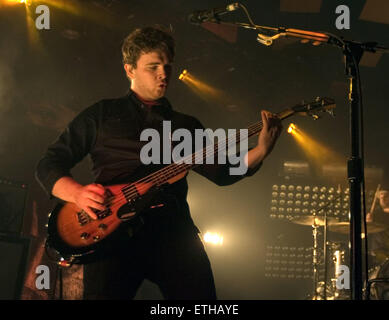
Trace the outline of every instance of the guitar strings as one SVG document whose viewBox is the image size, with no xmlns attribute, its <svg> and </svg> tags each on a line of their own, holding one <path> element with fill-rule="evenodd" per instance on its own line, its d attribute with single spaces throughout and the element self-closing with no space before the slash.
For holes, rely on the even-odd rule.
<svg viewBox="0 0 389 320">
<path fill-rule="evenodd" d="M 136 184 L 145 184 L 153 182 L 158 185 L 162 179 L 168 177 L 173 174 L 173 177 L 178 174 L 186 171 L 192 167 L 197 166 L 202 164 L 190 163 L 185 163 L 185 160 L 187 160 L 195 158 L 195 160 L 201 157 L 206 159 L 208 157 L 212 154 L 216 154 L 219 150 L 224 150 L 228 144 L 236 143 L 237 135 L 240 139 L 240 134 L 236 134 L 234 135 L 229 135 L 226 139 L 222 140 L 216 144 L 212 144 L 180 160 L 184 163 L 178 164 L 174 163 L 147 176 L 122 188 L 122 194 L 118 196 L 111 197 L 107 199 L 109 201 L 115 198 L 119 203 L 123 200 L 128 197 L 132 197 L 142 193 L 144 191 L 148 190 L 148 186 L 141 186 L 137 189 Z M 248 138 L 257 133 L 262 129 L 262 120 L 248 127 L 249 133 L 247 137 Z M 221 149 L 219 147 L 222 142 L 223 148 Z M 227 145 L 224 142 L 231 140 Z M 111 204 L 113 205 L 116 204 L 116 201 Z"/>
<path fill-rule="evenodd" d="M 136 196 L 147 190 L 154 185 L 158 185 L 160 181 L 172 174 L 177 175 L 186 171 L 192 167 L 192 168 L 201 164 L 179 164 L 173 163 L 139 180 L 127 185 L 121 189 L 121 194 L 107 198 L 106 201 L 117 200 L 111 203 L 111 206 L 124 200 L 128 201 L 127 197 L 131 198 Z M 226 137 L 227 138 L 219 142 L 215 145 L 213 144 L 188 156 L 181 160 L 185 163 L 185 159 L 193 158 L 202 153 L 203 159 L 205 151 L 205 159 L 212 153 L 216 154 L 219 150 L 220 143 L 223 142 L 223 146 L 225 146 L 224 142 L 229 140 L 231 138 L 232 142 L 229 143 L 235 143 L 234 140 L 238 134 L 237 134 Z M 261 130 L 263 125 L 262 121 L 259 121 L 247 127 L 249 132 L 247 139 Z M 276 116 L 282 120 L 290 116 L 292 114 L 288 114 L 288 110 L 278 113 Z M 146 184 L 154 182 L 150 187 L 144 186 L 137 187 L 136 184 Z M 100 211 L 100 213 L 104 213 L 107 209 Z M 286 116 L 282 114 L 286 112 Z"/>
<path fill-rule="evenodd" d="M 241 135 L 237 134 L 228 136 L 227 139 L 222 140 L 216 144 L 209 145 L 205 148 L 185 157 L 186 158 L 181 159 L 182 163 L 178 164 L 174 163 L 142 179 L 141 179 L 122 189 L 125 192 L 130 190 L 128 189 L 133 189 L 137 183 L 146 182 L 146 181 L 155 180 L 153 176 L 158 176 L 166 179 L 171 174 L 177 175 L 177 173 L 181 173 L 185 171 L 189 168 L 203 164 L 204 163 L 193 163 L 193 159 L 194 160 L 201 158 L 205 159 L 213 153 L 214 154 L 218 153 L 220 150 L 224 150 L 227 145 L 238 143 L 234 140 L 237 136 Z M 257 123 L 252 126 L 254 127 L 247 130 L 251 131 L 257 129 L 262 130 L 262 123 Z M 248 138 L 258 132 L 258 131 L 250 133 L 247 137 Z M 185 160 L 189 160 L 190 157 L 192 163 L 185 163 Z M 228 144 L 224 144 L 225 141 L 230 141 Z M 224 148 L 220 149 L 221 142 Z M 126 193 L 127 195 L 131 195 L 130 193 Z M 162 171 L 167 172 L 162 174 Z M 160 180 L 159 178 L 156 180 Z"/>
</svg>

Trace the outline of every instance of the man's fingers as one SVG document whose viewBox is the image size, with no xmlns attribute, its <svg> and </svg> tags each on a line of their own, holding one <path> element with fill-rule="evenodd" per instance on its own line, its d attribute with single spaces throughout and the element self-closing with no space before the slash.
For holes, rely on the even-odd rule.
<svg viewBox="0 0 389 320">
<path fill-rule="evenodd" d="M 94 192 L 89 191 L 87 194 L 87 198 L 96 202 L 99 203 L 103 204 L 105 202 L 105 198 L 102 196 Z"/>
<path fill-rule="evenodd" d="M 93 191 L 103 196 L 105 193 L 105 189 L 102 185 L 98 184 L 91 184 L 89 185 L 88 186 L 88 190 Z"/>
<path fill-rule="evenodd" d="M 263 125 L 263 129 L 267 130 L 269 126 L 269 121 L 266 111 L 261 111 L 261 116 Z"/>
<path fill-rule="evenodd" d="M 92 218 L 92 219 L 97 220 L 97 215 L 88 207 L 83 210 Z"/>
<path fill-rule="evenodd" d="M 102 211 L 106 209 L 106 207 L 92 200 L 88 200 L 90 201 L 87 201 L 87 205 L 88 207 Z"/>
</svg>

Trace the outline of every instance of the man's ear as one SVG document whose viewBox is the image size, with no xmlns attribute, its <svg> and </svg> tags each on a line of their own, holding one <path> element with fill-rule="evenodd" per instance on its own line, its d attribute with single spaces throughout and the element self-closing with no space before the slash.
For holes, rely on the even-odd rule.
<svg viewBox="0 0 389 320">
<path fill-rule="evenodd" d="M 124 64 L 124 68 L 126 72 L 127 77 L 132 80 L 133 80 L 134 76 L 134 69 L 135 69 L 132 65 L 128 64 Z"/>
</svg>

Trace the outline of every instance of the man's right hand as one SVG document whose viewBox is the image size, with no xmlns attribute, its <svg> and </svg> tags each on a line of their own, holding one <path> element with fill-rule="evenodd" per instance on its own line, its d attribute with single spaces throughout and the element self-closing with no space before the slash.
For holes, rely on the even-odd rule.
<svg viewBox="0 0 389 320">
<path fill-rule="evenodd" d="M 97 219 L 96 215 L 91 209 L 104 210 L 107 208 L 102 204 L 104 204 L 106 195 L 104 187 L 102 185 L 93 183 L 84 186 L 80 184 L 71 177 L 69 176 L 64 176 L 57 180 L 54 185 L 52 190 L 52 194 L 56 197 L 65 201 L 75 203 L 79 207 L 85 211 L 92 219 Z"/>
<path fill-rule="evenodd" d="M 80 188 L 75 189 L 75 192 L 73 196 L 74 202 L 78 207 L 82 209 L 93 219 L 97 219 L 97 215 L 91 209 L 104 210 L 107 208 L 104 205 L 106 199 L 106 195 L 105 188 L 101 184 L 97 184 L 93 183 L 94 184 L 90 184 L 83 186 L 78 187 Z"/>
</svg>

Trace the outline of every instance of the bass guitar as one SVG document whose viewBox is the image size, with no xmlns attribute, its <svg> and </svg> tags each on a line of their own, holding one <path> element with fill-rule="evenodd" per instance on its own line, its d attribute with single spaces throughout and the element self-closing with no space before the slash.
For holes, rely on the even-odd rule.
<svg viewBox="0 0 389 320">
<path fill-rule="evenodd" d="M 58 203 L 49 215 L 47 226 L 46 250 L 54 250 L 59 259 L 59 263 L 64 266 L 69 266 L 73 263 L 83 263 L 85 258 L 95 253 L 108 242 L 113 239 L 128 222 L 141 215 L 143 210 L 150 208 L 152 197 L 164 185 L 174 183 L 185 177 L 189 170 L 199 165 L 197 160 L 190 163 L 173 163 L 148 175 L 125 184 L 106 186 L 107 198 L 105 205 L 108 208 L 102 211 L 94 210 L 97 216 L 96 220 L 92 219 L 86 212 L 73 203 Z M 317 120 L 319 112 L 332 112 L 335 107 L 334 100 L 329 98 L 316 98 L 314 101 L 298 104 L 277 114 L 281 120 L 288 118 L 295 114 L 308 115 Z M 219 145 L 215 143 L 190 155 L 194 160 L 202 156 L 204 160 L 212 153 L 217 154 Z M 262 130 L 262 120 L 248 126 L 248 138 L 257 134 Z M 233 143 L 239 143 L 241 139 L 240 135 L 235 135 Z"/>
</svg>

